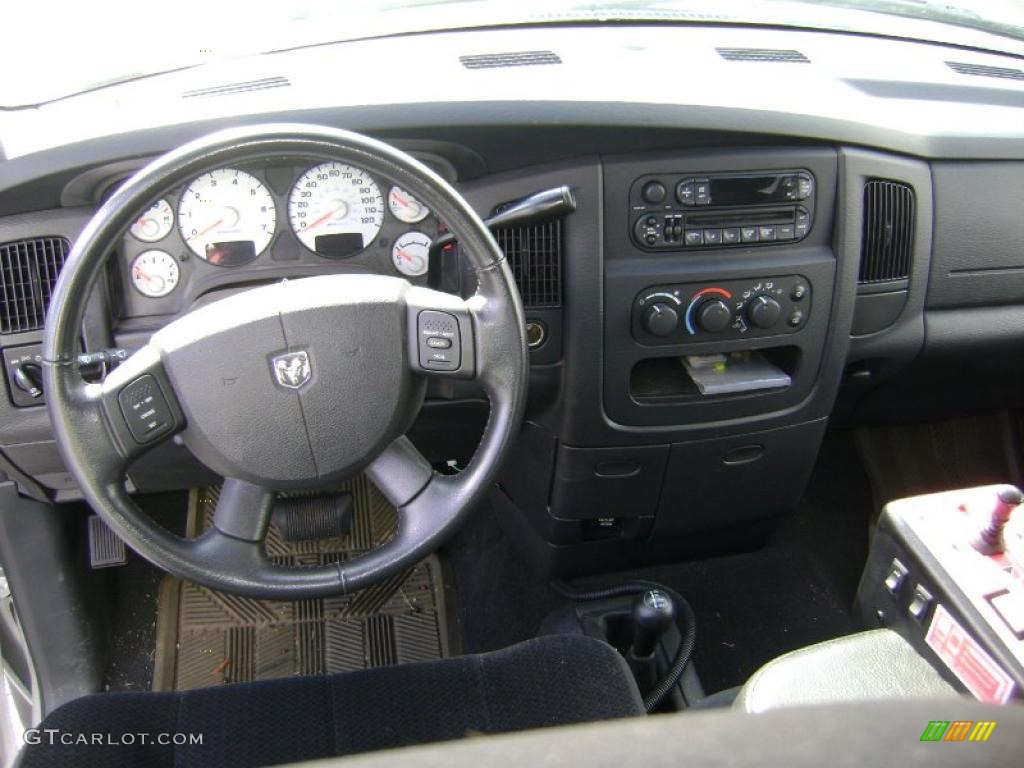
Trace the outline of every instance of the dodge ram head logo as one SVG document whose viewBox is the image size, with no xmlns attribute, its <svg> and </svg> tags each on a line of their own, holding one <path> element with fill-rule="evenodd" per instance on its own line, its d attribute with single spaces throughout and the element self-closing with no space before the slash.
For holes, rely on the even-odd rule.
<svg viewBox="0 0 1024 768">
<path fill-rule="evenodd" d="M 274 357 L 271 362 L 277 383 L 286 388 L 299 389 L 311 379 L 311 364 L 307 352 L 299 351 L 279 355 Z"/>
</svg>

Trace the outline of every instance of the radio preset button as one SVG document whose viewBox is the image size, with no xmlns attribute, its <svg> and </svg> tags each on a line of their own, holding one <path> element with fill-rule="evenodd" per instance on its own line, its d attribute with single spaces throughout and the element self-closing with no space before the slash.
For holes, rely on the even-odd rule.
<svg viewBox="0 0 1024 768">
<path fill-rule="evenodd" d="M 758 227 L 758 232 L 760 241 L 774 241 L 776 238 L 776 228 L 772 225 L 763 225 Z"/>
<path fill-rule="evenodd" d="M 719 229 L 703 229 L 703 239 L 705 245 L 714 245 L 722 243 L 722 231 Z"/>
<path fill-rule="evenodd" d="M 777 229 L 777 239 L 782 240 L 790 240 L 794 238 L 794 225 L 790 224 L 785 224 L 783 225 L 779 225 Z"/>
<path fill-rule="evenodd" d="M 750 227 L 741 227 L 740 231 L 742 242 L 746 243 L 757 242 L 759 241 L 759 232 L 757 227 L 752 226 Z"/>
<path fill-rule="evenodd" d="M 690 229 L 685 231 L 685 245 L 690 246 L 698 246 L 703 244 L 703 234 L 702 230 L 696 229 Z"/>
<path fill-rule="evenodd" d="M 740 228 L 724 228 L 722 231 L 722 242 L 725 244 L 734 244 L 740 241 Z"/>
</svg>

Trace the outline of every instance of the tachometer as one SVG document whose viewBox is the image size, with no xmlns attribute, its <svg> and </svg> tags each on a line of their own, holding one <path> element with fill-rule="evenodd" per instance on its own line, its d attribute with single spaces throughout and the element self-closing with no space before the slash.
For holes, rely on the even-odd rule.
<svg viewBox="0 0 1024 768">
<path fill-rule="evenodd" d="M 391 212 L 396 218 L 403 222 L 413 224 L 424 220 L 430 213 L 429 209 L 409 192 L 397 186 L 392 186 L 389 192 L 388 199 L 388 205 Z"/>
<path fill-rule="evenodd" d="M 168 235 L 173 228 L 174 218 L 173 210 L 167 200 L 161 199 L 155 203 L 141 215 L 131 227 L 129 231 L 138 240 L 149 243 L 159 241 Z"/>
<path fill-rule="evenodd" d="M 364 170 L 338 162 L 328 162 L 310 168 L 296 182 L 289 197 L 288 212 L 291 225 L 299 240 L 309 249 L 327 258 L 342 258 L 353 255 L 368 246 L 378 235 L 382 227 L 384 202 L 378 185 Z"/>
<path fill-rule="evenodd" d="M 274 200 L 264 184 L 253 175 L 236 169 L 224 168 L 206 173 L 191 182 L 183 193 L 179 207 L 178 222 L 182 236 L 191 250 L 202 259 L 221 266 L 236 266 L 252 260 L 266 249 L 272 238 L 276 227 L 276 212 Z"/>
<path fill-rule="evenodd" d="M 175 259 L 169 254 L 160 250 L 147 250 L 137 256 L 132 262 L 130 268 L 130 276 L 133 286 L 146 297 L 156 298 L 168 295 L 176 286 L 179 280 L 179 268 Z"/>
</svg>

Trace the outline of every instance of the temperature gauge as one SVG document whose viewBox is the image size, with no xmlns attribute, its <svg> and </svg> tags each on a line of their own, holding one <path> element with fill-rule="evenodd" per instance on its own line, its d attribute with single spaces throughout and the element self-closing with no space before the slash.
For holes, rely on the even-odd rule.
<svg viewBox="0 0 1024 768">
<path fill-rule="evenodd" d="M 389 190 L 388 201 L 389 209 L 394 216 L 402 222 L 411 224 L 423 221 L 430 213 L 429 209 L 416 198 L 402 188 L 394 186 Z"/>
<path fill-rule="evenodd" d="M 132 262 L 130 269 L 131 282 L 136 289 L 145 296 L 155 298 L 166 296 L 175 288 L 179 280 L 179 267 L 177 261 L 169 254 L 160 250 L 148 250 L 138 255 Z"/>
<path fill-rule="evenodd" d="M 173 227 L 174 219 L 173 211 L 169 203 L 162 198 L 154 204 L 139 217 L 131 227 L 129 231 L 138 240 L 149 243 L 156 242 L 167 236 Z"/>
<path fill-rule="evenodd" d="M 432 241 L 427 235 L 419 232 L 407 232 L 396 239 L 392 251 L 392 258 L 395 268 L 403 274 L 410 276 L 420 276 L 427 272 L 429 261 L 429 252 Z"/>
</svg>

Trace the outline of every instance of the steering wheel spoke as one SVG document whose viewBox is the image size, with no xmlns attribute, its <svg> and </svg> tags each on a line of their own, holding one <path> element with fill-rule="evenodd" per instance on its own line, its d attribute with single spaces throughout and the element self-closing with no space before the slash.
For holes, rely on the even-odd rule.
<svg viewBox="0 0 1024 768">
<path fill-rule="evenodd" d="M 408 504 L 432 481 L 434 474 L 431 466 L 407 437 L 402 436 L 385 449 L 365 470 L 368 477 L 393 506 L 400 509 Z"/>
</svg>

